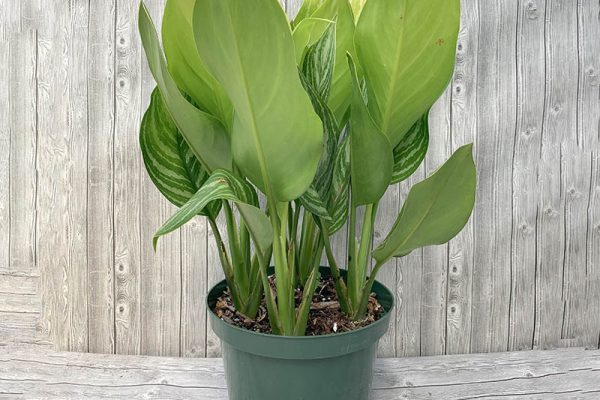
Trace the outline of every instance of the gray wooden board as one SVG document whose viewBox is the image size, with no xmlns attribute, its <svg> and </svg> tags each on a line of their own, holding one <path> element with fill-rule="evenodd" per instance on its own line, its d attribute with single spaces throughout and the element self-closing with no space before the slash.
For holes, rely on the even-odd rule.
<svg viewBox="0 0 600 400">
<path fill-rule="evenodd" d="M 563 399 L 597 399 L 600 393 L 600 352 L 573 348 L 550 351 L 530 351 L 506 353 L 440 356 L 418 358 L 379 359 L 376 365 L 371 399 L 489 399 L 494 398 Z M 159 358 L 155 357 L 67 353 L 0 347 L 0 396 L 16 399 L 149 399 L 227 399 L 222 359 Z"/>
<path fill-rule="evenodd" d="M 208 324 L 202 301 L 208 287 L 223 277 L 211 233 L 203 219 L 161 240 L 157 254 L 151 248 L 151 235 L 174 209 L 155 189 L 144 170 L 138 144 L 138 129 L 154 83 L 147 68 L 137 31 L 137 0 L 82 1 L 36 0 L 0 0 L 0 293 L 0 343 L 17 343 L 19 329 L 30 328 L 21 338 L 26 342 L 50 340 L 58 349 L 114 353 L 219 357 L 219 345 Z M 380 205 L 376 242 L 386 235 L 411 186 L 433 172 L 458 146 L 474 141 L 479 181 L 475 214 L 464 231 L 447 245 L 420 250 L 386 265 L 380 278 L 397 292 L 395 319 L 381 344 L 380 355 L 397 356 L 578 346 L 597 347 L 600 334 L 600 123 L 600 5 L 597 1 L 529 0 L 462 0 L 462 20 L 455 73 L 448 89 L 431 113 L 431 150 L 423 166 L 409 180 L 391 188 Z M 343 228 L 333 241 L 337 260 L 344 260 L 346 232 Z M 152 15 L 158 23 L 166 0 L 147 0 Z M 284 0 L 285 9 L 291 17 L 298 11 L 301 0 Z"/>
</svg>

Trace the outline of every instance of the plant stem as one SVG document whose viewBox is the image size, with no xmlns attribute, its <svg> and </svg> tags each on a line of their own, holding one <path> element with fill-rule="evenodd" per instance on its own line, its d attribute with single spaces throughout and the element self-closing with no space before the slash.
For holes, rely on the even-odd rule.
<svg viewBox="0 0 600 400">
<path fill-rule="evenodd" d="M 347 246 L 348 268 L 347 281 L 349 296 L 349 302 L 351 309 L 355 301 L 353 289 L 356 285 L 355 283 L 356 277 L 356 240 L 356 208 L 352 204 L 350 207 L 350 212 L 348 229 Z"/>
<path fill-rule="evenodd" d="M 365 284 L 362 291 L 359 306 L 355 315 L 354 314 L 354 319 L 357 320 L 364 318 L 364 316 L 367 310 L 368 300 L 371 293 L 372 287 L 375 281 L 376 276 L 380 269 L 383 265 L 383 263 L 376 263 L 376 264 L 371 273 L 368 280 Z"/>
<path fill-rule="evenodd" d="M 245 304 L 241 299 L 238 287 L 235 281 L 235 278 L 227 252 L 218 227 L 214 218 L 208 216 L 208 218 L 218 250 L 220 261 L 229 288 L 231 293 L 235 308 L 243 312 L 245 308 Z"/>
<path fill-rule="evenodd" d="M 352 310 L 348 298 L 348 291 L 345 283 L 340 274 L 340 270 L 333 254 L 329 236 L 329 231 L 325 222 L 321 218 L 320 224 L 322 231 L 322 236 L 326 254 L 330 268 L 335 284 L 341 308 L 346 315 L 352 315 Z"/>
<path fill-rule="evenodd" d="M 275 262 L 275 270 L 277 293 L 277 302 L 283 335 L 293 335 L 294 323 L 295 316 L 293 298 L 293 291 L 291 287 L 290 276 L 287 260 L 287 237 L 286 233 L 287 223 L 288 203 L 277 203 L 272 209 L 277 216 L 271 219 L 274 235 L 274 239 L 273 246 Z"/>
<path fill-rule="evenodd" d="M 228 201 L 222 201 L 226 219 L 228 240 L 231 253 L 231 257 L 233 273 L 237 283 L 242 291 L 241 295 L 245 298 L 247 298 L 249 294 L 249 284 L 244 266 L 244 262 L 240 247 L 240 239 L 238 233 L 236 220 L 230 205 Z"/>
</svg>

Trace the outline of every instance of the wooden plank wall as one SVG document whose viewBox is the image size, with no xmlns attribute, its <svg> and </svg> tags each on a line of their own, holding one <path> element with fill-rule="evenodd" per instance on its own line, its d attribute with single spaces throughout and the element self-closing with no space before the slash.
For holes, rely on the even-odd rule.
<svg viewBox="0 0 600 400">
<path fill-rule="evenodd" d="M 0 0 L 0 327 L 0 342 L 11 333 L 31 332 L 24 340 L 34 341 L 41 329 L 59 349 L 108 353 L 195 356 L 219 356 L 219 343 L 206 323 L 203 299 L 208 287 L 222 277 L 208 224 L 199 219 L 161 241 L 156 254 L 151 249 L 151 235 L 174 209 L 154 188 L 143 168 L 137 141 L 138 127 L 154 84 L 143 57 L 136 26 L 138 0 Z M 390 227 L 410 186 L 435 170 L 460 145 L 474 140 L 479 182 L 476 208 L 468 227 L 448 245 L 426 248 L 389 264 L 380 278 L 396 290 L 398 305 L 393 326 L 380 344 L 380 356 L 408 356 L 580 346 L 598 347 L 600 328 L 600 46 L 600 3 L 594 0 L 464 0 L 455 78 L 431 113 L 431 149 L 422 167 L 408 182 L 391 188 L 384 198 L 375 236 L 381 239 Z M 152 15 L 159 23 L 164 0 L 147 0 Z M 287 0 L 284 7 L 293 16 L 301 0 Z M 340 236 L 336 252 L 344 252 Z"/>
</svg>

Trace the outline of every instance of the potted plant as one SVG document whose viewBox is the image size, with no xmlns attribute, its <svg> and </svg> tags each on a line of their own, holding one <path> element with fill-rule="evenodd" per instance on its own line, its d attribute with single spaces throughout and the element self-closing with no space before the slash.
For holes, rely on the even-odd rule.
<svg viewBox="0 0 600 400">
<path fill-rule="evenodd" d="M 367 399 L 378 340 L 386 332 L 394 299 L 389 290 L 375 280 L 378 271 L 390 258 L 403 256 L 420 247 L 447 242 L 461 230 L 469 218 L 474 202 L 476 177 L 471 144 L 461 147 L 432 176 L 413 186 L 390 233 L 372 250 L 374 222 L 380 200 L 389 185 L 405 180 L 418 168 L 428 148 L 428 110 L 446 87 L 452 75 L 459 24 L 459 0 L 305 0 L 296 18 L 290 24 L 278 0 L 167 0 L 162 27 L 163 54 L 156 31 L 144 5 L 140 5 L 139 28 L 148 63 L 157 84 L 141 126 L 140 142 L 146 169 L 159 190 L 180 209 L 155 233 L 154 242 L 198 215 L 206 217 L 214 233 L 225 278 L 209 292 L 207 304 L 214 331 L 221 339 L 230 399 Z M 335 316 L 331 335 L 314 330 L 314 311 L 323 305 L 319 297 L 328 286 L 331 296 L 327 306 Z M 343 226 L 347 226 L 347 259 L 335 259 L 330 237 Z M 226 221 L 226 232 L 221 232 L 217 220 L 219 214 Z M 319 267 L 323 252 L 330 267 Z M 258 192 L 263 193 L 266 205 L 260 206 Z"/>
</svg>

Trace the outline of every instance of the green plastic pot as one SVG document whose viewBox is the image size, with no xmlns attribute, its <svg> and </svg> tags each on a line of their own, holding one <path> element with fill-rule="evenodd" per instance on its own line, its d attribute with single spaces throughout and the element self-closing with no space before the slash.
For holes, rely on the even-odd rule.
<svg viewBox="0 0 600 400">
<path fill-rule="evenodd" d="M 375 282 L 373 289 L 385 311 L 384 315 L 376 322 L 365 327 L 349 332 L 319 336 L 303 337 L 288 337 L 258 333 L 239 328 L 225 322 L 216 316 L 212 311 L 217 299 L 223 292 L 226 287 L 226 281 L 221 281 L 208 293 L 207 304 L 213 330 L 220 339 L 230 400 L 368 400 L 373 374 L 373 368 L 379 340 L 387 331 L 394 302 L 392 293 L 381 283 Z M 330 276 L 329 268 L 321 267 L 322 276 Z"/>
</svg>

